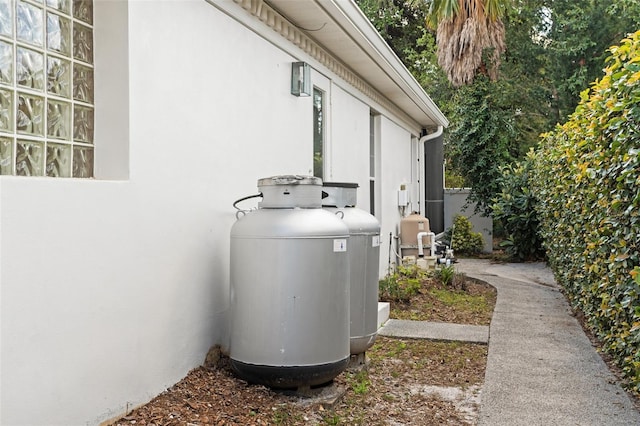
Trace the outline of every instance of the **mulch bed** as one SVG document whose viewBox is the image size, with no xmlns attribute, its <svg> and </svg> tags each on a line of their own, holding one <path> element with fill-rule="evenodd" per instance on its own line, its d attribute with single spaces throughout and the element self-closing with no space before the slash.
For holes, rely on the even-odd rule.
<svg viewBox="0 0 640 426">
<path fill-rule="evenodd" d="M 249 384 L 233 375 L 227 358 L 214 351 L 213 361 L 193 370 L 182 380 L 146 404 L 129 413 L 112 424 L 125 426 L 136 425 L 217 425 L 425 425 L 429 424 L 472 425 L 476 423 L 480 389 L 483 381 L 488 347 L 483 345 L 390 338 L 379 336 L 374 346 L 367 351 L 368 367 L 360 371 L 345 371 L 335 378 L 332 385 L 343 392 L 341 397 L 329 404 L 269 389 L 263 386 Z M 453 307 L 434 296 L 431 291 L 435 287 L 431 284 L 422 289 L 408 304 L 394 306 L 394 312 L 406 312 L 425 320 L 487 325 L 490 319 L 485 310 L 464 309 L 464 301 Z M 491 313 L 495 304 L 495 289 L 481 282 L 469 279 L 465 283 L 463 293 L 471 296 L 485 298 Z"/>
</svg>

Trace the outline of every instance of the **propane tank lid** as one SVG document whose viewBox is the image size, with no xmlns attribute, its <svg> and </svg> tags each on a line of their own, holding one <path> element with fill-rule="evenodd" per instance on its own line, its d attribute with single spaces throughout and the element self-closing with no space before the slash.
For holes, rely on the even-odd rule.
<svg viewBox="0 0 640 426">
<path fill-rule="evenodd" d="M 271 185 L 322 185 L 322 179 L 317 177 L 312 176 L 294 175 L 278 175 L 275 176 L 264 178 L 258 180 L 258 187 L 266 186 Z"/>
<path fill-rule="evenodd" d="M 259 204 L 259 208 L 320 208 L 322 204 L 322 179 L 312 176 L 290 175 L 278 175 L 258 180 L 258 188 L 264 200 Z"/>
<path fill-rule="evenodd" d="M 335 207 L 339 208 L 350 207 L 355 207 L 357 203 L 357 188 L 360 186 L 356 183 L 334 182 L 323 182 L 323 196 L 322 205 L 325 207 Z"/>
</svg>

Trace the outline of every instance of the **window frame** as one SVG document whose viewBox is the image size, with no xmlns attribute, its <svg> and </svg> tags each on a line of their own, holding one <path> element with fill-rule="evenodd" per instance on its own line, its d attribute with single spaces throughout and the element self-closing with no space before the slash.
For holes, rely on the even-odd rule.
<svg viewBox="0 0 640 426">
<path fill-rule="evenodd" d="M 324 179 L 325 175 L 325 151 L 326 129 L 326 92 L 314 85 L 312 91 L 313 113 L 313 176 Z"/>
</svg>

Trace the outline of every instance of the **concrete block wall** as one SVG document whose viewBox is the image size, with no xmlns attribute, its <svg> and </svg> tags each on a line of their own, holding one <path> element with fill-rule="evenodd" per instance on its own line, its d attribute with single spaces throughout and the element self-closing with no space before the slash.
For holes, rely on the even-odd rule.
<svg viewBox="0 0 640 426">
<path fill-rule="evenodd" d="M 454 217 L 459 214 L 463 215 L 469 218 L 473 226 L 473 232 L 481 232 L 484 241 L 483 252 L 488 253 L 492 253 L 493 241 L 493 222 L 491 217 L 484 216 L 478 213 L 474 213 L 475 207 L 475 203 L 468 202 L 468 197 L 470 193 L 470 188 L 445 188 L 444 193 L 444 225 L 446 230 L 452 226 Z"/>
</svg>

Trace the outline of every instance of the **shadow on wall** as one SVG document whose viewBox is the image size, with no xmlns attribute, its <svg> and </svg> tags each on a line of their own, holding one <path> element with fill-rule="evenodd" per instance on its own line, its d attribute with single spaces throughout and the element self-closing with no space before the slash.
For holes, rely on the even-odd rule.
<svg viewBox="0 0 640 426">
<path fill-rule="evenodd" d="M 452 226 L 454 217 L 459 214 L 468 217 L 473 226 L 473 232 L 481 232 L 484 241 L 483 248 L 483 253 L 491 253 L 493 246 L 493 222 L 491 217 L 484 216 L 479 213 L 474 213 L 475 203 L 466 201 L 470 193 L 470 188 L 444 188 L 444 224 L 445 230 Z"/>
</svg>

